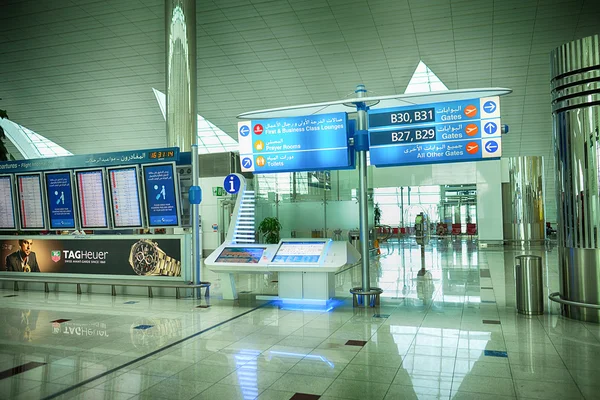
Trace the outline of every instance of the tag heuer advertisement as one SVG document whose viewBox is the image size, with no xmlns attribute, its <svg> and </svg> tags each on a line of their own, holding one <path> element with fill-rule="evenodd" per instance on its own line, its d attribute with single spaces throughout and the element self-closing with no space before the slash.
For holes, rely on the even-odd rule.
<svg viewBox="0 0 600 400">
<path fill-rule="evenodd" d="M 141 238 L 105 239 L 95 239 L 91 240 L 54 238 L 50 239 L 43 239 L 39 236 L 16 236 L 12 239 L 0 238 L 0 272 L 96 274 L 154 276 L 181 276 L 181 240 L 177 238 L 160 238 L 156 236 L 150 236 Z"/>
</svg>

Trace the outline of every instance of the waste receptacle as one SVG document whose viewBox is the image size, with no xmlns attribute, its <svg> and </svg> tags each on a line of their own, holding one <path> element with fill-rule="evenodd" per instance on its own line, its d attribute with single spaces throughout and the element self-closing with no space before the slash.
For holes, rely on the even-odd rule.
<svg viewBox="0 0 600 400">
<path fill-rule="evenodd" d="M 542 258 L 538 256 L 528 255 L 516 256 L 515 272 L 516 276 L 516 307 L 518 313 L 528 315 L 539 315 L 544 313 L 543 286 L 542 273 Z"/>
</svg>

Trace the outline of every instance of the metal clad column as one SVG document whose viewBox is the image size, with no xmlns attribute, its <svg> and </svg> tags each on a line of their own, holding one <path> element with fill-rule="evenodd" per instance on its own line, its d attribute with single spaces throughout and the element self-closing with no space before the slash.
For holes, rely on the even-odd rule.
<svg viewBox="0 0 600 400">
<path fill-rule="evenodd" d="M 596 306 L 600 305 L 600 217 L 599 190 L 600 168 L 600 49 L 599 36 L 595 35 L 566 44 L 554 50 L 551 54 L 552 80 L 552 103 L 557 179 L 557 196 L 560 294 L 562 299 Z M 563 304 L 563 313 L 568 317 L 585 321 L 600 322 L 600 315 L 598 309 Z"/>
<path fill-rule="evenodd" d="M 503 202 L 504 236 L 505 240 L 527 244 L 544 242 L 545 238 L 544 167 L 543 158 L 538 156 L 521 156 L 508 158 L 509 170 L 509 184 L 503 184 Z"/>
<path fill-rule="evenodd" d="M 191 143 L 196 143 L 197 130 L 196 47 L 196 0 L 165 0 L 166 46 L 166 107 L 167 147 L 179 147 L 181 151 L 191 151 Z"/>
<path fill-rule="evenodd" d="M 368 212 L 368 197 L 367 190 L 368 186 L 367 169 L 367 158 L 366 151 L 358 151 L 356 155 L 358 163 L 359 183 L 358 198 L 359 196 L 359 214 L 360 242 L 362 258 L 362 290 L 366 292 L 370 291 L 370 277 L 369 264 L 370 260 L 369 253 L 369 235 Z M 357 109 L 357 130 L 362 131 L 366 131 L 368 127 L 366 108 L 362 107 L 362 109 Z M 363 86 L 359 86 L 356 91 L 357 97 L 365 97 L 366 91 Z"/>
</svg>

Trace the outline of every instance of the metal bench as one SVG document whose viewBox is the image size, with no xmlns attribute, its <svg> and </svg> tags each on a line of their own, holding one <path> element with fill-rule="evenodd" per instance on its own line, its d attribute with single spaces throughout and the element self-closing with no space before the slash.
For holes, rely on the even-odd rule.
<svg viewBox="0 0 600 400">
<path fill-rule="evenodd" d="M 44 277 L 37 278 L 25 277 L 21 276 L 9 277 L 0 277 L 0 281 L 5 281 L 14 282 L 14 291 L 19 291 L 18 282 L 44 283 L 44 292 L 50 292 L 48 283 L 59 284 L 75 284 L 77 287 L 77 294 L 82 294 L 81 287 L 82 284 L 91 285 L 96 285 L 111 286 L 111 292 L 112 296 L 116 296 L 116 286 L 125 286 L 148 287 L 148 297 L 153 298 L 152 287 L 169 288 L 175 288 L 176 299 L 180 299 L 180 289 L 198 289 L 205 288 L 205 297 L 209 297 L 211 282 L 201 282 L 197 285 L 180 283 L 182 284 L 152 281 L 145 282 L 137 281 L 116 281 L 108 279 L 94 279 L 66 278 L 56 279 Z"/>
</svg>

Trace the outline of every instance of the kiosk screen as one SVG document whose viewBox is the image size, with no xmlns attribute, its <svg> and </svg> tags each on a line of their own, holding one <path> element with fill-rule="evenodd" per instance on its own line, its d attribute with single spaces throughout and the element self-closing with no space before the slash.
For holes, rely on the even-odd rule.
<svg viewBox="0 0 600 400">
<path fill-rule="evenodd" d="M 327 241 L 309 241 L 307 242 L 283 241 L 280 246 L 272 262 L 277 263 L 318 263 Z"/>
<path fill-rule="evenodd" d="M 28 174 L 16 175 L 17 182 L 18 204 L 19 202 L 21 228 L 25 230 L 46 230 L 44 211 L 41 177 L 41 173 L 34 173 Z"/>
<path fill-rule="evenodd" d="M 135 167 L 109 168 L 108 170 L 113 219 L 113 226 L 116 228 L 138 228 L 143 226 L 141 214 L 141 210 L 138 181 L 138 169 Z"/>
<path fill-rule="evenodd" d="M 266 248 L 260 247 L 226 247 L 217 258 L 214 262 L 231 263 L 251 263 L 255 264 L 259 262 L 262 255 Z"/>
<path fill-rule="evenodd" d="M 16 229 L 16 223 L 14 209 L 13 188 L 11 175 L 6 175 L 4 176 L 0 176 L 0 230 L 12 230 Z"/>
<path fill-rule="evenodd" d="M 68 170 L 63 172 L 51 172 L 45 174 L 45 183 L 46 195 L 48 200 L 50 229 L 54 229 L 58 230 L 65 229 L 75 229 L 75 218 L 71 174 Z"/>
<path fill-rule="evenodd" d="M 75 172 L 76 176 L 78 197 L 79 213 L 81 221 L 81 227 L 85 229 L 95 229 L 108 228 L 108 223 L 103 172 L 100 168 L 93 170 L 83 170 Z"/>
</svg>

